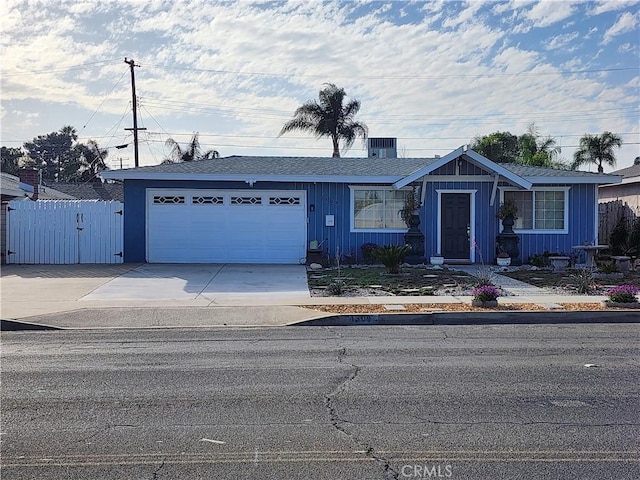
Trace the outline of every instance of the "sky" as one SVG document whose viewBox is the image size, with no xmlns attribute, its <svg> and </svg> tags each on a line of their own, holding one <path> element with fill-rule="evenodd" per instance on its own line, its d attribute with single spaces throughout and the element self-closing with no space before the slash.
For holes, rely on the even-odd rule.
<svg viewBox="0 0 640 480">
<path fill-rule="evenodd" d="M 624 145 L 617 152 L 617 169 L 630 166 L 640 153 L 640 1 L 613 0 L 601 1 L 339 1 L 229 2 L 172 0 L 30 1 L 2 0 L 0 7 L 1 80 L 0 144 L 13 148 L 69 124 L 77 129 L 80 142 L 92 139 L 108 150 L 110 168 L 133 167 L 132 115 L 131 74 L 124 58 L 135 59 L 135 79 L 140 132 L 140 165 L 158 165 L 168 154 L 167 137 L 185 145 L 196 131 L 204 149 L 216 149 L 221 155 L 332 156 L 331 142 L 299 131 L 278 137 L 281 128 L 303 102 L 315 99 L 325 83 L 334 83 L 362 104 L 357 119 L 369 125 L 369 137 L 397 137 L 400 157 L 429 157 L 446 154 L 478 136 L 501 130 L 520 135 L 533 123 L 541 136 L 553 136 L 561 148 L 561 158 L 570 162 L 582 136 L 610 131 L 621 135 Z M 343 156 L 366 157 L 366 150 L 359 140 Z"/>
</svg>

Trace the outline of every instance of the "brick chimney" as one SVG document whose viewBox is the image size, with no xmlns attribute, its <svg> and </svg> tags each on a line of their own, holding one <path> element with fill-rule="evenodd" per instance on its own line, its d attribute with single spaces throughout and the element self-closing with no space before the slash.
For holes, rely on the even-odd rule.
<svg viewBox="0 0 640 480">
<path fill-rule="evenodd" d="M 40 180 L 40 173 L 37 169 L 31 168 L 27 168 L 23 169 L 20 169 L 18 173 L 20 182 L 33 186 L 33 194 L 31 197 L 32 200 L 36 200 L 38 199 Z"/>
</svg>

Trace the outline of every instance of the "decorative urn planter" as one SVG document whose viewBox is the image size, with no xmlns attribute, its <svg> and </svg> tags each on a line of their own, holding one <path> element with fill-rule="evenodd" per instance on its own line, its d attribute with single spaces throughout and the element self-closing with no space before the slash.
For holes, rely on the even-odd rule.
<svg viewBox="0 0 640 480">
<path fill-rule="evenodd" d="M 430 263 L 433 265 L 443 265 L 444 263 L 444 257 L 437 255 L 430 257 Z"/>
</svg>

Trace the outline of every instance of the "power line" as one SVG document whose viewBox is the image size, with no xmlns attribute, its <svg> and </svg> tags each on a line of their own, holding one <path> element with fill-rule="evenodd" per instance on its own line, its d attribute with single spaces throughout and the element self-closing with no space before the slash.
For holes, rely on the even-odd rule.
<svg viewBox="0 0 640 480">
<path fill-rule="evenodd" d="M 637 71 L 636 67 L 621 67 L 619 68 L 597 69 L 569 70 L 559 70 L 555 72 L 536 72 L 502 73 L 464 74 L 418 75 L 336 75 L 332 74 L 330 78 L 336 78 L 347 79 L 351 78 L 366 79 L 426 79 L 467 78 L 518 77 L 532 77 L 558 75 L 611 72 L 632 71 Z M 202 73 L 229 74 L 247 76 L 284 77 L 327 78 L 327 74 L 304 74 L 294 73 L 248 72 L 236 70 L 206 69 L 152 64 L 147 66 L 168 70 L 177 70 L 190 71 Z"/>
<path fill-rule="evenodd" d="M 110 95 L 111 95 L 126 73 L 126 70 L 116 82 L 113 87 L 105 97 L 86 123 L 82 128 L 79 133 L 83 131 L 93 118 L 97 112 L 102 106 Z"/>
<path fill-rule="evenodd" d="M 74 70 L 84 69 L 89 66 L 103 65 L 114 64 L 115 60 L 105 60 L 103 61 L 93 62 L 81 64 L 75 66 L 55 68 L 56 69 L 50 68 L 39 70 L 30 70 L 22 72 L 8 73 L 3 73 L 3 77 L 20 76 L 49 73 L 54 72 L 64 72 Z"/>
</svg>

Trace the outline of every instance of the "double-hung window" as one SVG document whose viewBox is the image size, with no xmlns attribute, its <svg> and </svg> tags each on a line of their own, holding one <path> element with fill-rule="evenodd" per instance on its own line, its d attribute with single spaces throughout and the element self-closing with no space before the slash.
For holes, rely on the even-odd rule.
<svg viewBox="0 0 640 480">
<path fill-rule="evenodd" d="M 506 189 L 502 191 L 502 201 L 511 200 L 517 205 L 518 211 L 514 226 L 518 233 L 568 233 L 568 201 L 569 187 L 535 187 L 528 191 Z"/>
<path fill-rule="evenodd" d="M 403 208 L 406 196 L 411 194 L 411 189 L 398 190 L 384 187 L 351 186 L 351 231 L 358 232 L 374 231 L 385 232 L 406 232 L 407 228 L 398 212 Z"/>
</svg>

